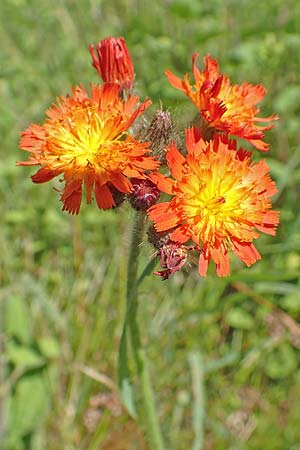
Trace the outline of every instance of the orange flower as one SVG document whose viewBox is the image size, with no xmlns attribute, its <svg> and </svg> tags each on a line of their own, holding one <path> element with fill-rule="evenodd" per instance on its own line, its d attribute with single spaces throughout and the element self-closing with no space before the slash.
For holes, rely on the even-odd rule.
<svg viewBox="0 0 300 450">
<path fill-rule="evenodd" d="M 131 90 L 134 80 L 134 69 L 132 61 L 124 39 L 123 37 L 115 38 L 111 36 L 100 41 L 96 46 L 97 56 L 95 54 L 94 45 L 90 44 L 89 48 L 92 58 L 92 63 L 98 72 L 104 82 L 115 82 L 119 84 L 121 88 Z"/>
<path fill-rule="evenodd" d="M 172 199 L 167 202 L 156 204 L 149 209 L 149 218 L 154 221 L 156 230 L 161 233 L 170 230 L 170 240 L 182 244 L 190 240 L 194 242 L 196 250 L 200 251 L 199 266 L 199 274 L 205 276 L 210 258 L 215 262 L 218 276 L 225 276 L 230 274 L 228 251 L 232 250 L 248 267 L 261 258 L 252 241 L 262 232 L 274 235 L 279 219 L 279 212 L 271 210 L 270 197 L 277 192 L 275 184 L 268 175 L 269 169 L 264 160 L 257 163 L 250 162 L 250 153 L 242 149 L 236 151 L 235 143 L 222 135 L 215 135 L 214 140 L 205 143 L 196 128 L 186 129 L 187 156 L 183 156 L 173 143 L 167 149 L 167 161 L 173 179 L 155 173 L 150 177 L 162 191 L 172 195 Z"/>
<path fill-rule="evenodd" d="M 269 145 L 263 141 L 264 135 L 264 131 L 273 128 L 272 124 L 265 126 L 259 126 L 255 123 L 268 122 L 278 119 L 278 116 L 274 115 L 266 118 L 260 118 L 256 117 L 260 110 L 256 106 L 264 97 L 266 93 L 266 89 L 261 85 L 253 85 L 245 82 L 241 85 L 232 84 L 226 75 L 220 74 L 218 62 L 209 55 L 204 58 L 205 68 L 201 73 L 196 65 L 198 54 L 194 53 L 192 60 L 192 66 L 195 83 L 192 87 L 186 74 L 183 81 L 167 69 L 166 74 L 169 81 L 174 87 L 183 91 L 194 103 L 198 109 L 202 119 L 208 126 L 213 128 L 217 131 L 225 132 L 247 140 L 258 149 L 267 152 Z"/>
<path fill-rule="evenodd" d="M 106 83 L 102 86 L 91 86 L 91 97 L 82 86 L 74 88 L 71 96 L 63 97 L 46 112 L 48 117 L 42 126 L 34 124 L 21 133 L 20 148 L 32 153 L 28 162 L 18 162 L 19 165 L 37 165 L 41 166 L 37 173 L 31 177 L 34 183 L 42 183 L 50 180 L 60 174 L 64 175 L 65 186 L 61 198 L 64 210 L 74 214 L 79 213 L 82 196 L 82 183 L 85 187 L 87 203 L 91 203 L 93 191 L 99 209 L 106 209 L 116 206 L 113 194 L 117 192 L 128 193 L 132 191 L 132 185 L 129 179 L 133 177 L 142 179 L 146 177 L 145 171 L 154 169 L 158 167 L 158 163 L 154 158 L 147 155 L 149 143 L 141 143 L 128 134 L 128 129 L 136 118 L 152 103 L 149 99 L 137 107 L 138 97 L 134 96 L 129 96 L 127 101 L 123 101 L 119 96 L 119 85 Z"/>
</svg>

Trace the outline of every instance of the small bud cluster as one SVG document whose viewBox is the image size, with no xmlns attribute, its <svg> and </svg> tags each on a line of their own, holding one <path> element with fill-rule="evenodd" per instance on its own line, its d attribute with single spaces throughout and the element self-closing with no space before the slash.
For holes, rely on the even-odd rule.
<svg viewBox="0 0 300 450">
<path fill-rule="evenodd" d="M 48 112 L 48 118 L 42 126 L 33 124 L 21 133 L 20 147 L 31 154 L 29 161 L 17 163 L 21 165 L 36 165 L 41 167 L 32 177 L 34 183 L 44 183 L 62 174 L 65 184 L 61 197 L 64 211 L 74 214 L 79 213 L 84 191 L 87 203 L 91 203 L 94 194 L 99 209 L 118 208 L 126 200 L 138 211 L 145 212 L 154 224 L 148 230 L 148 240 L 154 247 L 163 270 L 154 273 L 166 279 L 185 265 L 190 252 L 199 254 L 198 270 L 201 277 L 206 275 L 210 259 L 214 262 L 218 276 L 230 275 L 229 250 L 249 267 L 261 258 L 253 243 L 260 233 L 275 235 L 280 213 L 272 210 L 270 199 L 277 191 L 275 184 L 270 178 L 268 165 L 264 161 L 252 162 L 251 152 L 237 146 L 237 139 L 242 139 L 260 151 L 267 151 L 270 145 L 264 141 L 264 132 L 274 127 L 273 122 L 279 118 L 276 114 L 263 118 L 256 116 L 260 112 L 258 105 L 267 91 L 262 85 L 255 85 L 245 82 L 241 85 L 233 84 L 226 74 L 220 73 L 218 61 L 207 54 L 204 59 L 204 70 L 200 71 L 196 64 L 198 52 L 192 56 L 193 85 L 186 74 L 182 80 L 168 69 L 165 73 L 171 85 L 185 94 L 198 110 L 194 120 L 179 131 L 172 120 L 170 112 L 161 108 L 157 109 L 151 120 L 133 130 L 133 124 L 151 104 L 150 98 L 140 103 L 138 96 L 132 93 L 135 76 L 133 64 L 124 37 L 108 37 L 89 47 L 93 65 L 103 81 L 102 85 L 91 85 L 91 96 L 81 85 L 74 88 L 70 96 L 63 97 Z M 169 195 L 158 205 L 161 193 Z"/>
</svg>

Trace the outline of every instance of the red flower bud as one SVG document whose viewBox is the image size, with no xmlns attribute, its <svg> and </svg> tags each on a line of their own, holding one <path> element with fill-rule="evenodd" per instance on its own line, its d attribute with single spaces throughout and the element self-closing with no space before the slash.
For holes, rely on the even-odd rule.
<svg viewBox="0 0 300 450">
<path fill-rule="evenodd" d="M 160 276 L 165 280 L 169 278 L 169 276 L 181 269 L 187 261 L 187 247 L 179 243 L 174 242 L 170 241 L 161 247 L 157 254 L 160 258 L 161 267 L 165 270 L 154 272 L 154 274 Z"/>
<path fill-rule="evenodd" d="M 132 178 L 131 181 L 133 188 L 133 190 L 128 196 L 129 201 L 134 208 L 139 211 L 145 211 L 151 206 L 157 203 L 160 195 L 160 191 L 153 182 L 148 179 L 140 179 Z"/>
<path fill-rule="evenodd" d="M 123 37 L 116 38 L 112 37 L 108 37 L 99 42 L 96 47 L 97 55 L 95 53 L 95 46 L 92 44 L 88 47 L 92 57 L 92 64 L 98 72 L 104 82 L 112 82 L 119 83 L 121 88 L 129 90 L 131 89 L 134 81 L 134 69 L 132 61 L 124 39 Z"/>
</svg>

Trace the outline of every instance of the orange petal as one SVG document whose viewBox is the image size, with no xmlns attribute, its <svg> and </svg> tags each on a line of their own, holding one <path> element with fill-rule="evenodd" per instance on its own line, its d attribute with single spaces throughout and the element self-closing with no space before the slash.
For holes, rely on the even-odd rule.
<svg viewBox="0 0 300 450">
<path fill-rule="evenodd" d="M 178 227 L 171 233 L 170 238 L 172 240 L 176 242 L 184 243 L 191 238 L 190 237 L 190 236 L 186 234 L 186 229 L 183 227 Z"/>
<path fill-rule="evenodd" d="M 218 264 L 216 264 L 216 271 L 218 276 L 221 277 L 229 276 L 230 274 L 230 268 L 229 257 L 228 253 L 227 253 L 223 255 Z"/>
<path fill-rule="evenodd" d="M 148 215 L 150 219 L 155 222 L 155 227 L 157 231 L 165 231 L 174 228 L 178 224 L 179 220 L 178 215 L 173 211 L 169 209 L 170 203 L 168 202 L 164 202 L 152 206 L 148 211 Z"/>
<path fill-rule="evenodd" d="M 38 160 L 33 158 L 32 159 L 31 155 L 28 161 L 17 161 L 16 164 L 18 166 L 30 166 L 39 165 L 39 161 Z"/>
<path fill-rule="evenodd" d="M 61 201 L 63 202 L 63 206 L 62 210 L 65 211 L 69 212 L 71 214 L 78 214 L 80 210 L 80 208 L 82 197 L 82 181 L 80 180 L 75 180 L 67 183 L 64 190 L 64 191 L 61 197 Z"/>
<path fill-rule="evenodd" d="M 217 60 L 210 56 L 212 55 L 208 54 L 207 54 L 204 59 L 205 67 L 204 72 L 205 78 L 214 80 L 219 74 L 219 66 Z"/>
<path fill-rule="evenodd" d="M 269 149 L 269 144 L 261 140 L 257 140 L 249 139 L 249 142 L 255 147 L 259 150 L 262 151 L 268 151 Z"/>
<path fill-rule="evenodd" d="M 48 181 L 52 179 L 60 173 L 59 171 L 55 171 L 45 167 L 41 167 L 34 175 L 33 174 L 31 178 L 34 183 L 43 183 Z"/>
<path fill-rule="evenodd" d="M 205 250 L 201 251 L 198 264 L 198 269 L 200 276 L 206 276 L 208 267 L 208 264 L 210 259 L 210 255 L 208 251 L 203 251 Z"/>
<path fill-rule="evenodd" d="M 253 105 L 253 106 L 258 104 L 265 96 L 267 92 L 267 90 L 264 86 L 260 85 L 253 85 L 246 82 L 244 82 L 240 87 L 242 94 L 243 92 L 243 97 L 244 97 L 248 104 Z"/>
<path fill-rule="evenodd" d="M 181 179 L 185 171 L 185 160 L 184 156 L 180 153 L 175 144 L 170 144 L 167 149 L 166 157 L 171 173 L 173 177 L 179 180 Z"/>
<path fill-rule="evenodd" d="M 139 117 L 152 103 L 153 102 L 149 99 L 146 99 L 134 112 L 131 116 L 129 120 L 126 122 L 125 123 L 123 128 L 126 129 L 127 129 L 130 127 L 137 117 Z"/>
<path fill-rule="evenodd" d="M 172 179 L 165 176 L 157 172 L 149 175 L 150 180 L 163 192 L 167 193 L 168 194 L 172 194 L 173 192 L 173 188 L 175 183 Z"/>
<path fill-rule="evenodd" d="M 276 226 L 278 225 L 279 221 L 279 211 L 267 211 L 264 215 L 263 221 L 263 225 L 256 225 L 256 229 L 267 234 L 271 235 L 275 235 L 276 233 Z"/>
<path fill-rule="evenodd" d="M 216 270 L 217 274 L 219 277 L 228 276 L 230 275 L 230 270 L 229 257 L 228 252 L 222 247 L 218 247 L 220 248 L 211 248 L 210 251 L 211 256 L 216 265 Z"/>
<path fill-rule="evenodd" d="M 165 73 L 171 85 L 176 88 L 182 90 L 180 91 L 186 92 L 185 83 L 184 81 L 183 81 L 178 77 L 173 74 L 170 70 L 166 70 Z"/>
<path fill-rule="evenodd" d="M 86 200 L 88 204 L 91 203 L 92 199 L 92 193 L 94 182 L 95 177 L 94 174 L 89 173 L 85 175 L 84 179 L 84 183 L 86 196 Z"/>
<path fill-rule="evenodd" d="M 173 212 L 169 212 L 164 215 L 160 216 L 158 221 L 156 222 L 155 223 L 155 229 L 158 231 L 165 231 L 169 230 L 173 228 L 177 225 L 179 220 L 177 214 Z"/>
<path fill-rule="evenodd" d="M 111 179 L 111 182 L 117 190 L 124 193 L 128 193 L 131 192 L 132 188 L 132 184 L 131 183 L 123 174 L 120 173 L 115 176 L 116 177 Z"/>
<path fill-rule="evenodd" d="M 261 257 L 259 253 L 253 244 L 244 242 L 232 241 L 233 249 L 234 253 L 249 267 L 250 266 L 257 261 L 261 259 Z"/>
<path fill-rule="evenodd" d="M 188 128 L 185 130 L 186 140 L 186 145 L 188 152 L 189 153 L 193 153 L 198 154 L 206 150 L 207 146 L 207 145 L 204 141 L 201 136 L 201 133 L 199 129 L 195 127 L 190 127 L 192 128 Z"/>
<path fill-rule="evenodd" d="M 106 210 L 111 208 L 115 206 L 115 202 L 111 193 L 107 185 L 101 185 L 96 181 L 94 190 L 95 192 L 95 196 L 97 204 L 100 210 L 101 209 Z"/>
</svg>

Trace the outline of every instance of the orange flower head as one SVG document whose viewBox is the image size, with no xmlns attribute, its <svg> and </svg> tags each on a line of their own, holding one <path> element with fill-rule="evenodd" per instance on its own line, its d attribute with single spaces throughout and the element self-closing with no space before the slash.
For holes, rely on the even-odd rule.
<svg viewBox="0 0 300 450">
<path fill-rule="evenodd" d="M 123 37 L 116 38 L 112 37 L 108 37 L 99 42 L 96 47 L 97 55 L 95 53 L 95 47 L 91 44 L 89 48 L 92 58 L 92 63 L 98 72 L 104 82 L 114 82 L 120 84 L 120 87 L 129 90 L 132 88 L 135 76 L 133 64 L 127 46 Z"/>
<path fill-rule="evenodd" d="M 205 68 L 201 73 L 195 64 L 199 54 L 195 53 L 192 59 L 192 67 L 195 83 L 192 87 L 189 81 L 187 73 L 182 80 L 168 70 L 166 72 L 169 82 L 176 88 L 184 92 L 194 103 L 198 109 L 202 120 L 206 125 L 218 131 L 224 132 L 247 140 L 258 149 L 262 151 L 267 151 L 269 147 L 267 143 L 263 142 L 264 135 L 264 131 L 273 128 L 272 124 L 261 126 L 256 123 L 270 122 L 279 118 L 275 114 L 267 118 L 262 118 L 256 117 L 260 110 L 256 106 L 264 97 L 266 93 L 266 89 L 261 85 L 253 85 L 246 82 L 240 85 L 232 84 L 227 76 L 220 73 L 217 60 L 208 55 L 204 58 Z"/>
<path fill-rule="evenodd" d="M 130 95 L 125 102 L 119 96 L 119 84 L 106 83 L 102 86 L 91 85 L 90 97 L 83 86 L 73 88 L 71 96 L 63 97 L 47 111 L 47 118 L 42 126 L 34 124 L 21 133 L 20 148 L 31 153 L 29 160 L 25 162 L 19 162 L 18 165 L 37 165 L 41 168 L 32 177 L 33 182 L 42 183 L 50 180 L 58 175 L 63 174 L 65 185 L 61 198 L 63 209 L 72 214 L 79 213 L 82 197 L 82 186 L 84 185 L 86 194 L 87 204 L 91 202 L 93 192 L 99 209 L 108 209 L 116 206 L 117 192 L 126 194 L 132 191 L 132 185 L 129 178 L 146 178 L 146 172 L 157 168 L 159 164 L 154 158 L 148 155 L 149 149 L 149 142 L 142 143 L 133 138 L 127 131 L 135 119 L 150 105 L 152 101 L 148 100 L 138 106 L 138 97 Z"/>
<path fill-rule="evenodd" d="M 229 258 L 228 254 L 231 249 L 248 267 L 261 258 L 253 243 L 261 231 L 274 236 L 279 219 L 279 212 L 271 210 L 270 197 L 276 193 L 276 186 L 269 176 L 269 169 L 264 160 L 256 163 L 250 161 L 250 153 L 242 149 L 236 150 L 235 142 L 231 141 L 224 135 L 215 135 L 213 140 L 206 142 L 201 138 L 199 130 L 192 128 L 186 131 L 187 154 L 185 158 L 173 143 L 167 149 L 167 160 L 172 178 L 157 173 L 151 176 L 152 181 L 156 183 L 159 189 L 171 195 L 170 201 L 154 205 L 149 210 L 149 216 L 158 232 L 170 231 L 170 238 L 173 242 L 182 244 L 193 240 L 195 250 L 200 251 L 199 272 L 202 277 L 206 275 L 208 263 L 211 258 L 215 262 L 218 276 L 230 275 Z"/>
</svg>

